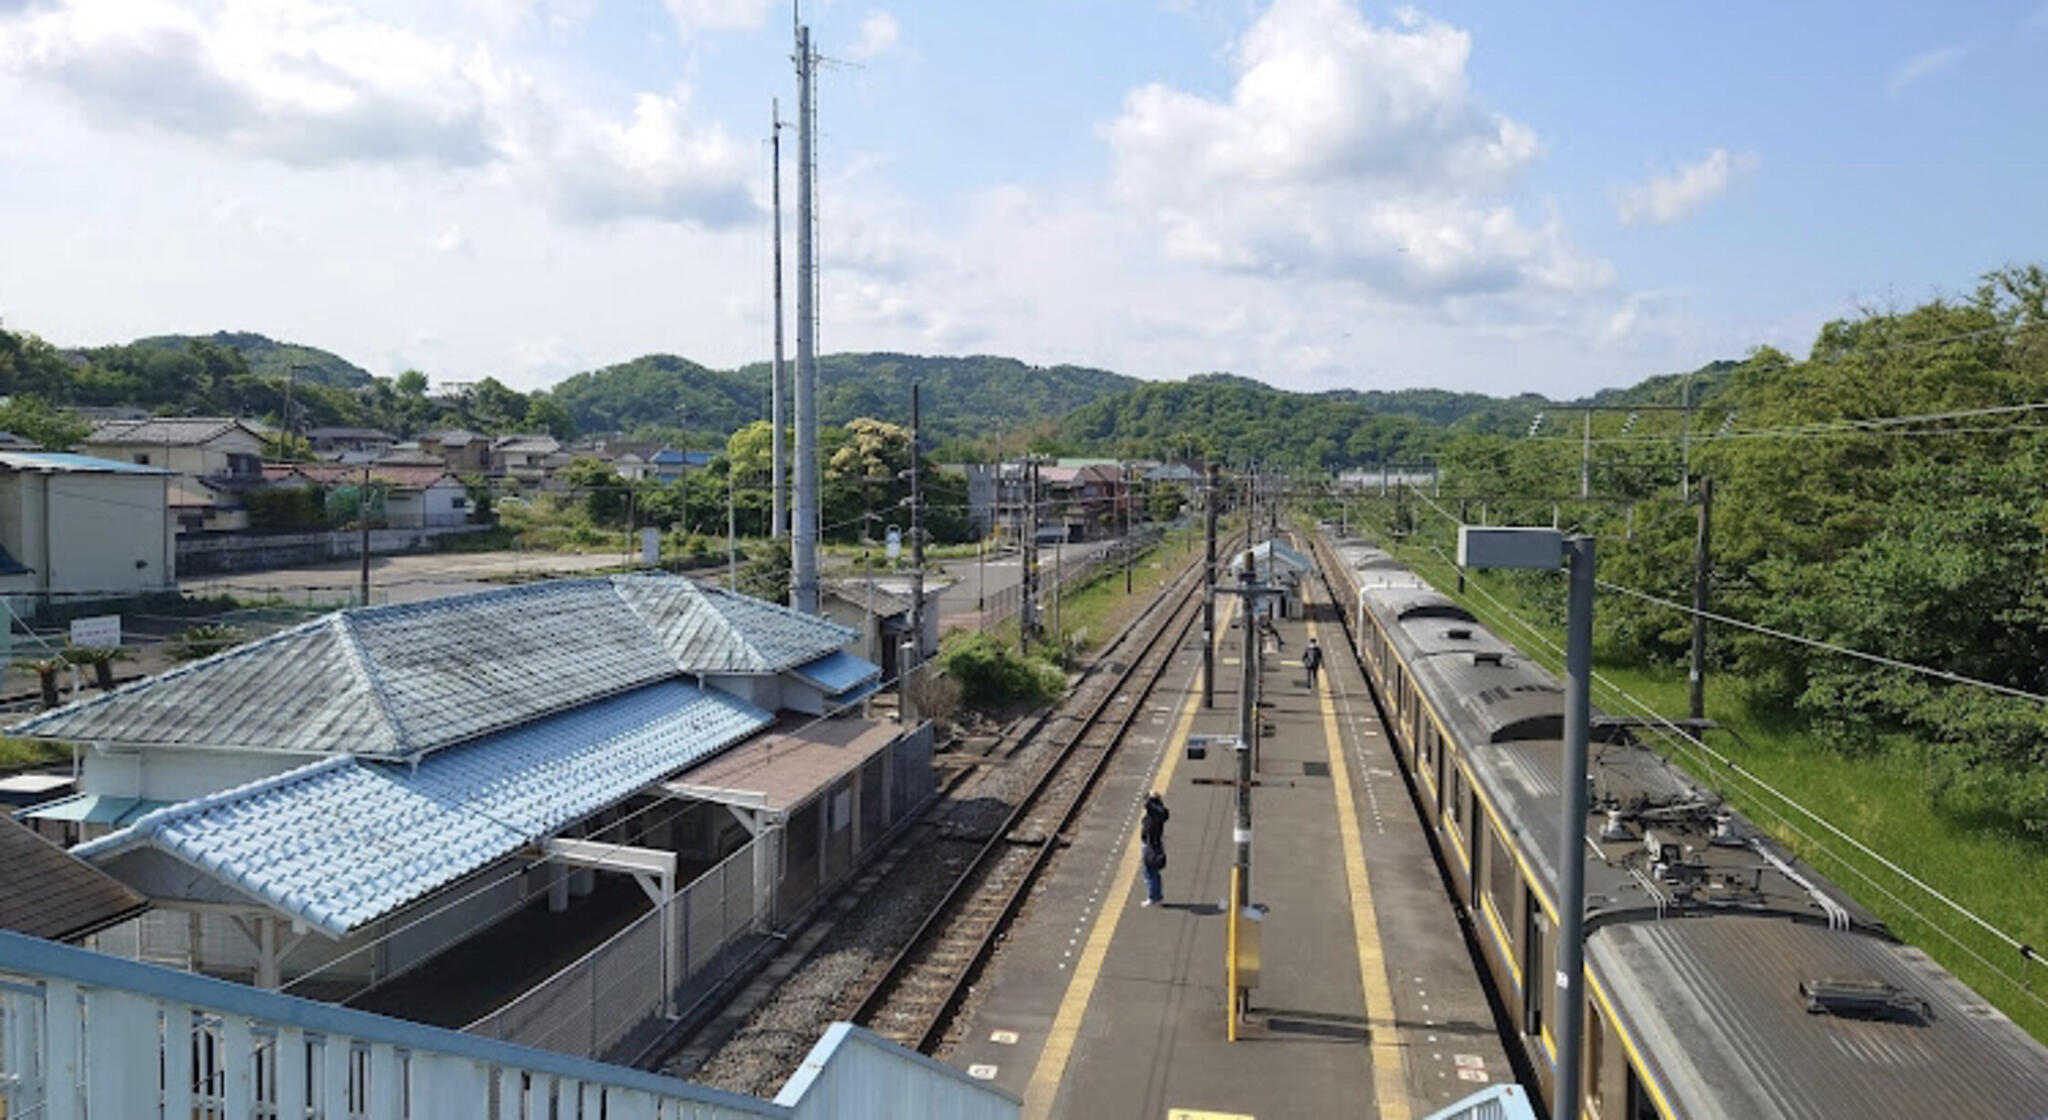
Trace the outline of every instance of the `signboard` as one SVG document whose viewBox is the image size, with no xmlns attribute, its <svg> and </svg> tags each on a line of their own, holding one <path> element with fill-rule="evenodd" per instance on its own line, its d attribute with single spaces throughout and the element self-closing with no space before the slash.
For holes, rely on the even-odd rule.
<svg viewBox="0 0 2048 1120">
<path fill-rule="evenodd" d="M 121 644 L 121 616 L 116 614 L 75 619 L 70 623 L 70 644 L 78 648 L 118 648 Z"/>
<path fill-rule="evenodd" d="M 657 527 L 644 527 L 641 531 L 641 563 L 646 566 L 657 566 L 660 562 L 661 532 Z"/>
<path fill-rule="evenodd" d="M 886 556 L 893 563 L 901 556 L 902 534 L 899 527 L 892 525 L 886 531 Z"/>
</svg>

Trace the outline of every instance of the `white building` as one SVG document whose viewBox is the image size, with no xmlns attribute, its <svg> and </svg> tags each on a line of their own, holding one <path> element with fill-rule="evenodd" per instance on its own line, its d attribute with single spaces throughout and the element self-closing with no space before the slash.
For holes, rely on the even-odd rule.
<svg viewBox="0 0 2048 1120">
<path fill-rule="evenodd" d="M 176 508 L 179 531 L 246 529 L 247 517 L 239 497 L 242 488 L 261 484 L 266 432 L 250 421 L 221 417 L 156 417 L 139 420 L 103 421 L 84 441 L 84 450 L 91 455 L 137 465 L 162 468 L 176 473 L 170 504 Z"/>
<path fill-rule="evenodd" d="M 0 452 L 0 592 L 20 599 L 22 614 L 47 600 L 61 603 L 100 598 L 119 598 L 175 588 L 175 524 L 170 516 L 168 487 L 174 476 L 161 468 L 80 455 L 42 452 Z"/>
</svg>

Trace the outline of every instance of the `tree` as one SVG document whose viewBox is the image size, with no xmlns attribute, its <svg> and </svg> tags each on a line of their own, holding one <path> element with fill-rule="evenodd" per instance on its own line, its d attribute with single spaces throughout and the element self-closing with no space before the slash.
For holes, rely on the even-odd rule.
<svg viewBox="0 0 2048 1120">
<path fill-rule="evenodd" d="M 556 479 L 574 492 L 582 492 L 585 510 L 592 521 L 601 525 L 623 525 L 627 514 L 629 485 L 610 465 L 591 457 L 579 457 L 556 473 Z"/>
<path fill-rule="evenodd" d="M 34 396 L 16 396 L 0 405 L 0 429 L 29 440 L 50 451 L 69 451 L 91 433 L 91 425 L 69 413 L 59 411 L 42 398 Z"/>
<path fill-rule="evenodd" d="M 523 427 L 532 431 L 546 432 L 559 440 L 565 441 L 575 437 L 576 425 L 568 410 L 546 393 L 538 391 L 529 396 Z"/>
</svg>

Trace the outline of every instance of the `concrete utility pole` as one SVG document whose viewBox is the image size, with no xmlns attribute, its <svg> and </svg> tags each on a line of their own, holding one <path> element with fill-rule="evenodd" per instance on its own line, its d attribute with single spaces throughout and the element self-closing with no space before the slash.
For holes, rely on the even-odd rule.
<svg viewBox="0 0 2048 1120">
<path fill-rule="evenodd" d="M 793 555 L 792 606 L 805 614 L 819 613 L 818 578 L 819 477 L 815 337 L 817 280 L 814 244 L 815 115 L 813 77 L 816 59 L 807 25 L 796 27 L 796 63 L 799 91 L 798 308 L 795 403 L 796 507 L 792 538 Z"/>
<path fill-rule="evenodd" d="M 1585 829 L 1587 821 L 1590 695 L 1593 649 L 1592 622 L 1595 593 L 1595 541 L 1590 536 L 1573 536 L 1563 541 L 1570 582 L 1566 651 L 1564 804 L 1560 824 L 1561 899 L 1556 985 L 1559 1024 L 1556 1087 L 1559 1101 L 1578 1102 L 1579 1096 L 1584 1005 L 1583 974 Z"/>
<path fill-rule="evenodd" d="M 789 530 L 785 488 L 786 467 L 785 422 L 784 318 L 782 280 L 782 244 L 780 182 L 780 132 L 784 126 L 779 115 L 779 99 L 771 99 L 772 126 L 771 131 L 772 166 L 771 185 L 773 220 L 773 354 L 771 373 L 771 539 L 780 539 Z"/>
<path fill-rule="evenodd" d="M 729 460 L 727 465 L 728 483 L 727 508 L 728 516 L 728 589 L 736 592 L 738 566 L 736 536 L 736 506 L 735 473 Z"/>
<path fill-rule="evenodd" d="M 1039 579 L 1037 534 L 1038 520 L 1037 481 L 1037 461 L 1027 454 L 1020 464 L 1020 480 L 1024 527 L 1019 612 L 1019 652 L 1026 650 L 1037 627 L 1036 599 Z"/>
<path fill-rule="evenodd" d="M 1707 636 L 1708 585 L 1711 571 L 1710 552 L 1710 535 L 1712 486 L 1710 477 L 1700 479 L 1697 498 L 1698 514 L 1693 579 L 1693 603 L 1689 680 L 1689 715 L 1695 721 L 1704 720 L 1704 666 Z"/>
<path fill-rule="evenodd" d="M 1131 477 L 1132 472 L 1128 463 L 1121 466 L 1125 484 L 1123 496 L 1124 528 L 1123 550 L 1124 554 L 1124 588 L 1127 595 L 1132 592 L 1132 575 L 1134 544 L 1133 530 L 1135 521 L 1133 503 L 1135 492 Z"/>
<path fill-rule="evenodd" d="M 925 657 L 924 638 L 924 541 L 923 508 L 921 497 L 920 384 L 914 381 L 911 386 L 910 407 L 910 503 L 912 570 L 912 600 L 910 613 L 912 637 L 916 653 L 911 665 L 898 670 L 906 677 Z"/>
<path fill-rule="evenodd" d="M 370 605 L 370 552 L 369 507 L 371 476 L 370 467 L 366 464 L 363 469 L 363 478 L 359 501 L 360 545 L 360 605 L 366 607 Z"/>
<path fill-rule="evenodd" d="M 1206 464 L 1206 508 L 1205 512 L 1206 536 L 1205 587 L 1202 622 L 1203 656 L 1203 708 L 1213 708 L 1215 688 L 1215 608 L 1217 568 L 1216 560 L 1218 519 L 1221 496 L 1218 466 L 1213 461 Z"/>
</svg>

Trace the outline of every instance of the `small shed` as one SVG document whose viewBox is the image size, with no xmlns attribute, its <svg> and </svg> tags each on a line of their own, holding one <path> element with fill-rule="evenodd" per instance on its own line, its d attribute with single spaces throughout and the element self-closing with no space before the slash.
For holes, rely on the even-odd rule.
<svg viewBox="0 0 2048 1120">
<path fill-rule="evenodd" d="M 1302 612 L 1302 596 L 1303 584 L 1314 569 L 1313 561 L 1306 555 L 1276 540 L 1267 540 L 1237 553 L 1230 560 L 1230 577 L 1234 580 L 1241 578 L 1249 556 L 1255 583 L 1263 586 L 1283 588 L 1284 593 L 1280 601 L 1283 617 L 1300 619 Z"/>
</svg>

